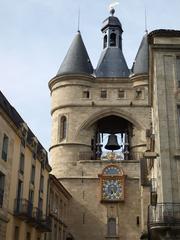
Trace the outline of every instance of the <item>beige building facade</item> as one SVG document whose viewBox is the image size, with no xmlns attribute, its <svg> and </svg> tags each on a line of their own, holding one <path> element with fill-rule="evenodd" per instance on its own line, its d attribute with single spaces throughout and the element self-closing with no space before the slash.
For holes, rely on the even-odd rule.
<svg viewBox="0 0 180 240">
<path fill-rule="evenodd" d="M 114 10 L 111 10 L 111 15 L 103 23 L 102 29 L 103 37 L 103 48 L 97 68 L 93 68 L 81 36 L 81 32 L 77 33 L 63 62 L 57 74 L 49 83 L 52 102 L 51 108 L 52 122 L 52 129 L 50 155 L 52 163 L 52 173 L 57 177 L 72 196 L 70 204 L 70 216 L 69 227 L 74 239 L 83 240 L 121 239 L 126 240 L 149 239 L 180 239 L 179 233 L 180 221 L 180 172 L 178 152 L 179 140 L 179 79 L 180 75 L 178 71 L 180 44 L 180 31 L 158 30 L 144 35 L 132 69 L 128 69 L 122 50 L 122 26 L 118 18 L 114 16 Z M 166 220 L 165 210 L 169 211 L 170 218 Z"/>
<path fill-rule="evenodd" d="M 70 214 L 69 207 L 72 196 L 67 191 L 60 182 L 54 175 L 50 174 L 49 181 L 49 197 L 48 210 L 51 217 L 52 223 L 52 231 L 46 234 L 47 235 L 46 239 L 49 240 L 65 240 L 63 239 L 73 240 L 73 238 L 68 228 L 68 221 L 70 217 Z"/>
<path fill-rule="evenodd" d="M 44 239 L 44 232 L 51 231 L 51 222 L 49 217 L 47 214 L 47 200 L 49 172 L 52 170 L 48 163 L 47 153 L 30 129 L 17 112 L 8 101 L 2 93 L 0 93 L 0 150 L 1 154 L 0 165 L 0 217 L 0 239 L 5 240 L 20 240 L 24 239 L 29 240 L 35 239 L 36 240 L 40 240 Z"/>
</svg>

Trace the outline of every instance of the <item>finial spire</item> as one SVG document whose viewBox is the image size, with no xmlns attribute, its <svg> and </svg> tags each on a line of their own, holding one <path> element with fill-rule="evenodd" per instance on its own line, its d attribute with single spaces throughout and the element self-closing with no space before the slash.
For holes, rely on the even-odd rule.
<svg viewBox="0 0 180 240">
<path fill-rule="evenodd" d="M 145 5 L 145 32 L 148 33 L 147 22 L 147 10 Z"/>
<path fill-rule="evenodd" d="M 112 8 L 110 9 L 110 13 L 113 17 L 114 16 L 115 10 L 116 9 Z"/>
<path fill-rule="evenodd" d="M 147 24 L 147 15 L 146 6 L 145 8 L 145 32 L 148 33 Z"/>
<path fill-rule="evenodd" d="M 109 6 L 109 10 L 111 15 L 114 16 L 115 10 L 115 6 L 119 5 L 119 1 L 117 0 L 111 0 L 111 2 Z"/>
<path fill-rule="evenodd" d="M 80 8 L 79 6 L 78 13 L 78 32 L 80 32 Z"/>
</svg>

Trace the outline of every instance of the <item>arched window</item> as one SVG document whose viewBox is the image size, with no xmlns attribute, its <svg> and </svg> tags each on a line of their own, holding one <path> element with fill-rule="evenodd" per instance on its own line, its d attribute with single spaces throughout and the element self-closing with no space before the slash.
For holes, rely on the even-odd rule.
<svg viewBox="0 0 180 240">
<path fill-rule="evenodd" d="M 62 116 L 60 120 L 60 141 L 61 141 L 66 138 L 67 128 L 67 120 L 66 116 Z"/>
<path fill-rule="evenodd" d="M 108 47 L 107 46 L 107 35 L 105 35 L 104 38 L 104 48 Z"/>
<path fill-rule="evenodd" d="M 110 36 L 110 46 L 116 46 L 116 34 L 115 33 L 111 33 Z"/>
<path fill-rule="evenodd" d="M 108 221 L 108 236 L 116 236 L 116 218 L 109 218 Z"/>
</svg>

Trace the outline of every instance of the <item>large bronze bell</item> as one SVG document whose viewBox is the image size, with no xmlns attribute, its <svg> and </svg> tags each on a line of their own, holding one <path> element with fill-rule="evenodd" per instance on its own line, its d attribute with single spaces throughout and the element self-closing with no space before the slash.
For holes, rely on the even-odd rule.
<svg viewBox="0 0 180 240">
<path fill-rule="evenodd" d="M 113 150 L 111 151 L 116 150 L 117 150 L 121 148 L 121 147 L 118 143 L 117 136 L 114 134 L 110 134 L 108 138 L 108 141 L 105 147 L 105 149 L 109 150 Z"/>
</svg>

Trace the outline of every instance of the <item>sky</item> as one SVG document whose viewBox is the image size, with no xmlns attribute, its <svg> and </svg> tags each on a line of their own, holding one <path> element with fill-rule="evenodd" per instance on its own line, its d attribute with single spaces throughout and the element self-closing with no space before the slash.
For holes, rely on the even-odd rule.
<svg viewBox="0 0 180 240">
<path fill-rule="evenodd" d="M 111 0 L 48 0 L 0 0 L 0 89 L 9 101 L 16 109 L 27 124 L 37 137 L 44 147 L 48 150 L 50 146 L 51 123 L 50 108 L 50 92 L 48 86 L 49 80 L 55 76 L 77 31 L 78 25 L 78 10 L 80 7 L 80 30 L 91 60 L 95 69 L 102 50 L 102 35 L 100 30 L 102 25 L 102 21 L 109 16 L 108 6 L 111 2 Z M 145 7 L 147 14 L 147 27 L 149 32 L 156 29 L 180 29 L 180 0 L 153 0 L 149 1 L 145 0 L 119 0 L 119 4 L 116 8 L 115 16 L 119 18 L 123 27 L 123 52 L 129 67 L 131 67 L 139 47 L 142 38 L 145 32 Z"/>
</svg>

